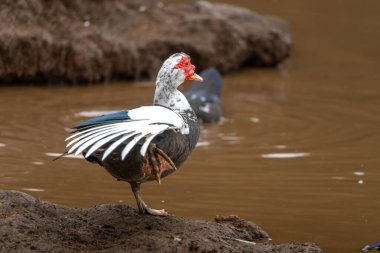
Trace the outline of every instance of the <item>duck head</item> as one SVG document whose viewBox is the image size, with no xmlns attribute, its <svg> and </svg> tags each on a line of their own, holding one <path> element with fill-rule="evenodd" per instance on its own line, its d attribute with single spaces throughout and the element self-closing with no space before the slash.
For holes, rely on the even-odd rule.
<svg viewBox="0 0 380 253">
<path fill-rule="evenodd" d="M 184 111 L 192 109 L 185 96 L 181 92 L 177 90 L 178 86 L 182 84 L 185 80 L 192 80 L 203 81 L 203 78 L 195 73 L 195 66 L 191 64 L 190 60 L 190 56 L 184 53 L 177 53 L 170 56 L 163 64 L 158 74 L 156 82 L 156 89 L 154 99 L 154 104 L 157 104 L 169 107 L 176 111 Z"/>
<path fill-rule="evenodd" d="M 195 73 L 195 67 L 190 61 L 190 56 L 184 53 L 177 53 L 170 56 L 163 64 L 158 74 L 156 83 L 156 87 L 160 89 L 164 87 L 170 90 L 175 89 L 185 81 L 190 80 L 203 81 L 202 77 Z"/>
</svg>

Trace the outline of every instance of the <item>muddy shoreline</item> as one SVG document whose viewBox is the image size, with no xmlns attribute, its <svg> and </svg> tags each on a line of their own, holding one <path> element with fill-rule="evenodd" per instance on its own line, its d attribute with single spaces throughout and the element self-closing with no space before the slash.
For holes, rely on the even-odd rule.
<svg viewBox="0 0 380 253">
<path fill-rule="evenodd" d="M 192 61 L 200 70 L 213 66 L 223 73 L 230 72 L 246 66 L 276 66 L 289 57 L 292 47 L 292 41 L 286 22 L 276 17 L 262 15 L 244 8 L 223 4 L 214 4 L 204 1 L 188 4 L 165 4 L 159 1 L 147 0 L 138 1 L 130 0 L 101 0 L 97 1 L 83 0 L 46 1 L 38 0 L 16 0 L 0 2 L 0 20 L 2 24 L 0 28 L 0 84 L 31 83 L 89 83 L 131 79 L 154 78 L 163 60 L 173 53 L 182 51 L 191 55 Z"/>
<path fill-rule="evenodd" d="M 262 229 L 252 222 L 243 220 L 233 215 L 225 217 L 217 216 L 214 221 L 191 220 L 173 215 L 162 217 L 140 214 L 134 209 L 125 205 L 113 204 L 106 204 L 84 209 L 65 207 L 36 199 L 24 193 L 15 191 L 0 191 L 0 252 L 7 252 L 186 252 L 190 251 L 195 252 L 279 252 L 283 253 L 298 252 L 318 253 L 323 251 L 316 245 L 311 243 L 272 244 L 269 240 L 269 235 Z"/>
</svg>

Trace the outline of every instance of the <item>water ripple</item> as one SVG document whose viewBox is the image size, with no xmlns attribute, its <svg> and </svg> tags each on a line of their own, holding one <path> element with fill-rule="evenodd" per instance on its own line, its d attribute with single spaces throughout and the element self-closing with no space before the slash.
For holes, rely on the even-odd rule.
<svg viewBox="0 0 380 253">
<path fill-rule="evenodd" d="M 21 190 L 33 192 L 44 192 L 45 190 L 44 189 L 34 188 L 21 188 Z"/>
<path fill-rule="evenodd" d="M 262 154 L 261 157 L 264 158 L 268 158 L 272 159 L 273 158 L 277 159 L 278 158 L 282 159 L 287 158 L 294 158 L 305 157 L 311 155 L 308 153 L 271 153 L 269 154 Z"/>
</svg>

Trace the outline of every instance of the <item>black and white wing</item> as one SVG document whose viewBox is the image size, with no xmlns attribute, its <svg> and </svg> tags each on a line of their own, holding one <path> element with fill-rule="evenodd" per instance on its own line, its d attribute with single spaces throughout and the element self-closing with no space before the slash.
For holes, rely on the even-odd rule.
<svg viewBox="0 0 380 253">
<path fill-rule="evenodd" d="M 142 143 L 140 154 L 144 156 L 151 141 L 159 134 L 170 129 L 181 132 L 183 134 L 188 134 L 188 126 L 180 115 L 168 108 L 160 106 L 145 106 L 126 111 L 122 111 L 111 114 L 98 117 L 85 121 L 74 127 L 74 132 L 65 140 L 69 142 L 66 147 L 70 148 L 66 153 L 78 155 L 86 150 L 86 158 L 107 143 L 110 144 L 103 152 L 102 160 L 106 159 L 111 152 L 121 145 L 125 146 L 121 153 L 121 159 L 124 159 L 137 143 Z"/>
</svg>

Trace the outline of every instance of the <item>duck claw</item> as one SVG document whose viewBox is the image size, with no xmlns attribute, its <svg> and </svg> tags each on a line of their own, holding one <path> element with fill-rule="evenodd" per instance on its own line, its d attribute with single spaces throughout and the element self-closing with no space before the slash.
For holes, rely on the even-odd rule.
<svg viewBox="0 0 380 253">
<path fill-rule="evenodd" d="M 157 147 L 155 145 L 155 151 L 160 155 L 172 166 L 174 170 L 177 170 L 176 166 L 169 156 L 163 151 Z"/>
<path fill-rule="evenodd" d="M 140 195 L 140 183 L 131 183 L 131 185 L 132 191 L 136 199 L 136 200 L 138 207 L 140 213 L 144 214 L 148 214 L 158 216 L 166 216 L 168 213 L 163 209 L 160 210 L 149 208 L 143 200 Z"/>
<path fill-rule="evenodd" d="M 168 162 L 171 167 L 175 170 L 177 170 L 177 169 L 174 163 L 167 154 L 156 146 L 155 144 L 151 143 L 148 148 L 147 153 L 147 155 L 148 161 L 151 166 L 153 170 L 153 173 L 158 183 L 161 184 L 161 174 L 163 170 L 163 165 L 160 159 L 161 157 L 167 162 Z"/>
</svg>

